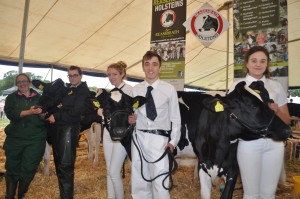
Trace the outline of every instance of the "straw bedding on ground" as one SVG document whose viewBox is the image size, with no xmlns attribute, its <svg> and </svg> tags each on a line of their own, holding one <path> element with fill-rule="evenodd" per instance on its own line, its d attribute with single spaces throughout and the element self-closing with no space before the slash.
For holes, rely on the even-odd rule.
<svg viewBox="0 0 300 199">
<path fill-rule="evenodd" d="M 87 142 L 81 142 L 77 152 L 77 158 L 75 168 L 75 199 L 103 199 L 107 198 L 106 189 L 106 170 L 103 155 L 103 149 L 101 145 L 99 157 L 100 162 L 98 166 L 93 166 L 92 162 L 87 159 Z M 50 168 L 50 175 L 46 176 L 42 174 L 43 161 L 36 175 L 25 198 L 35 199 L 33 198 L 54 199 L 59 198 L 59 192 L 57 178 L 56 179 L 54 164 L 52 158 Z M 199 181 L 193 178 L 194 168 L 186 166 L 180 166 L 173 178 L 175 187 L 171 192 L 171 199 L 195 199 L 200 198 L 199 193 Z M 284 198 L 291 199 L 295 197 L 293 193 L 293 183 L 292 176 L 296 175 L 300 175 L 300 161 L 293 160 L 295 161 L 286 160 L 287 176 L 286 186 L 279 186 L 276 194 L 276 198 Z M 125 189 L 125 199 L 130 199 L 130 165 L 128 161 L 125 164 L 125 176 L 123 180 Z M 5 155 L 2 147 L 5 139 L 5 134 L 2 128 L 0 130 L 0 171 L 4 171 Z M 238 199 L 242 198 L 242 186 L 240 180 L 238 180 L 234 192 L 234 198 Z M 4 178 L 0 178 L 0 198 L 4 198 L 5 192 L 5 182 Z M 212 198 L 219 198 L 220 193 L 219 190 L 218 185 L 213 187 L 213 193 Z M 287 154 L 289 150 L 289 146 L 287 146 L 287 150 Z"/>
</svg>

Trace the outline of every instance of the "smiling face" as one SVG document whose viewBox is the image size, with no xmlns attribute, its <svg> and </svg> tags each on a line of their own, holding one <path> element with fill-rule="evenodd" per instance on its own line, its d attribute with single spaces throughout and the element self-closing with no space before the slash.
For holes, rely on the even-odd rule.
<svg viewBox="0 0 300 199">
<path fill-rule="evenodd" d="M 18 88 L 19 91 L 24 94 L 28 94 L 29 92 L 31 83 L 29 78 L 27 76 L 23 75 L 19 75 L 16 79 L 16 84 Z"/>
<path fill-rule="evenodd" d="M 159 73 L 161 69 L 161 66 L 159 60 L 156 56 L 154 56 L 149 59 L 144 59 L 143 62 L 143 70 L 145 74 L 145 80 L 150 84 L 151 84 L 156 81 L 159 77 Z"/>
<path fill-rule="evenodd" d="M 249 56 L 248 63 L 247 61 L 246 66 L 248 70 L 248 74 L 253 77 L 257 79 L 261 79 L 263 76 L 268 66 L 268 59 L 265 53 L 260 51 L 257 51 Z"/>
<path fill-rule="evenodd" d="M 110 83 L 116 87 L 118 87 L 122 82 L 124 75 L 125 74 L 121 73 L 115 68 L 110 67 L 110 68 L 107 69 L 107 73 Z"/>
</svg>

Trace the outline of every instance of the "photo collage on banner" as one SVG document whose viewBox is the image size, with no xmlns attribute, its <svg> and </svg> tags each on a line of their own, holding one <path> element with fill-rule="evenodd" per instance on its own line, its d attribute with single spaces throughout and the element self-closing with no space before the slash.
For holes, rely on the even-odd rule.
<svg viewBox="0 0 300 199">
<path fill-rule="evenodd" d="M 233 5 L 234 38 L 234 78 L 240 78 L 245 77 L 246 73 L 245 67 L 243 66 L 244 60 L 244 56 L 248 49 L 255 45 L 264 46 L 269 52 L 271 61 L 270 65 L 271 77 L 279 81 L 285 89 L 287 89 L 288 75 L 288 30 L 287 7 L 287 0 L 261 0 L 257 1 L 253 0 L 234 0 Z"/>
<path fill-rule="evenodd" d="M 155 51 L 161 56 L 162 60 L 162 69 L 160 73 L 160 78 L 170 83 L 175 87 L 177 91 L 183 91 L 184 87 L 185 65 L 185 46 L 186 30 L 184 26 L 182 25 L 186 19 L 186 0 L 177 0 L 169 1 L 157 0 L 153 0 L 152 5 L 152 28 L 151 35 L 150 50 Z"/>
</svg>

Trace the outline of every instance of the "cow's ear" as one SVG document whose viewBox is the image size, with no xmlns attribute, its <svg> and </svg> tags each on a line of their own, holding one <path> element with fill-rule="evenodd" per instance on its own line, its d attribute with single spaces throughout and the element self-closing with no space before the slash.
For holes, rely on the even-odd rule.
<svg viewBox="0 0 300 199">
<path fill-rule="evenodd" d="M 42 91 L 43 91 L 43 90 L 45 86 L 47 84 L 39 80 L 32 80 L 32 85 L 38 89 Z"/>
<path fill-rule="evenodd" d="M 56 84 L 63 85 L 64 87 L 65 83 L 61 78 L 59 78 L 57 79 L 56 80 L 52 82 L 52 84 Z"/>
<path fill-rule="evenodd" d="M 133 106 L 132 104 L 133 109 L 136 109 L 140 107 L 146 103 L 146 98 L 142 96 L 137 96 L 133 98 Z"/>
<path fill-rule="evenodd" d="M 90 97 L 95 97 L 96 96 L 96 92 L 92 91 L 90 91 Z"/>
<path fill-rule="evenodd" d="M 224 110 L 224 104 L 222 100 L 217 98 L 211 97 L 213 98 L 205 98 L 202 103 L 203 103 L 204 107 L 209 110 L 213 112 L 223 112 Z"/>
<path fill-rule="evenodd" d="M 240 93 L 241 90 L 245 90 L 245 88 L 246 82 L 244 81 L 242 81 L 238 83 L 235 87 L 235 89 L 239 91 Z"/>
</svg>

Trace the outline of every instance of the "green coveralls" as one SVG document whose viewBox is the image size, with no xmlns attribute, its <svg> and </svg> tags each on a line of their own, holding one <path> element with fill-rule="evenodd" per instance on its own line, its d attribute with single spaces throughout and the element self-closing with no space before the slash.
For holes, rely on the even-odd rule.
<svg viewBox="0 0 300 199">
<path fill-rule="evenodd" d="M 31 89 L 31 93 L 30 97 L 26 97 L 17 91 L 7 96 L 5 105 L 4 109 L 8 119 L 10 120 L 10 124 L 5 128 L 5 132 L 7 136 L 3 147 L 5 151 L 6 159 L 5 167 L 6 169 L 6 181 L 12 182 L 16 182 L 21 181 L 29 185 L 33 178 L 35 174 L 45 151 L 46 133 L 45 124 L 42 118 L 38 115 L 34 115 L 26 116 L 21 118 L 20 115 L 21 111 L 30 109 L 31 106 L 37 105 L 40 96 L 38 93 Z"/>
</svg>

